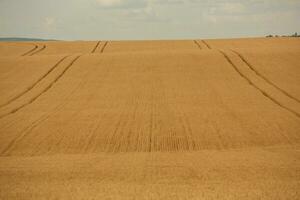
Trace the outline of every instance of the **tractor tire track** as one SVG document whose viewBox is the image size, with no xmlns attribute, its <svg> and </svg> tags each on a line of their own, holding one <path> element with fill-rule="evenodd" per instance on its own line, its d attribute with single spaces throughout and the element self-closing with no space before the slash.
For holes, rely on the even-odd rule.
<svg viewBox="0 0 300 200">
<path fill-rule="evenodd" d="M 153 94 L 151 97 L 150 113 L 150 117 L 149 132 L 149 137 L 148 152 L 150 152 L 154 151 L 153 142 L 154 144 L 154 132 L 153 134 L 154 130 L 154 105 Z"/>
<path fill-rule="evenodd" d="M 202 48 L 198 41 L 196 40 L 194 40 L 194 42 L 201 51 Z"/>
<path fill-rule="evenodd" d="M 205 40 L 201 40 L 203 44 L 204 42 L 205 46 L 209 49 L 213 49 L 211 47 Z"/>
<path fill-rule="evenodd" d="M 179 123 L 181 126 L 183 130 L 183 133 L 185 137 L 186 143 L 186 144 L 181 146 L 185 147 L 180 150 L 182 150 L 197 151 L 196 144 L 195 140 L 193 136 L 193 132 L 189 121 L 187 117 L 187 116 L 182 109 L 178 108 L 179 118 Z"/>
<path fill-rule="evenodd" d="M 101 42 L 102 41 L 98 41 L 96 45 L 92 51 L 91 53 L 95 53 L 97 49 Z"/>
<path fill-rule="evenodd" d="M 32 122 L 29 126 L 25 128 L 21 131 L 19 136 L 12 140 L 8 145 L 0 154 L 2 156 L 8 156 L 8 152 L 17 144 L 17 142 L 22 140 L 31 132 L 42 123 L 48 119 L 54 114 L 58 113 L 69 101 L 69 98 L 84 84 L 83 81 L 81 81 L 76 88 L 69 93 L 64 102 L 60 104 L 50 113 L 43 116 Z"/>
<path fill-rule="evenodd" d="M 20 93 L 7 101 L 7 102 L 0 105 L 0 109 L 1 108 L 9 104 L 18 99 L 31 90 L 40 82 L 45 78 L 55 69 L 68 57 L 70 56 L 66 56 L 61 59 L 52 67 L 42 76 L 35 82 L 25 90 Z"/>
<path fill-rule="evenodd" d="M 290 94 L 272 82 L 265 76 L 263 75 L 256 69 L 255 68 L 252 64 L 250 64 L 248 60 L 246 60 L 244 56 L 238 52 L 234 50 L 230 50 L 234 53 L 251 69 L 256 75 L 260 77 L 268 83 L 287 96 L 292 99 L 298 102 L 299 104 L 300 102 L 300 100 Z"/>
<path fill-rule="evenodd" d="M 182 110 L 183 122 L 185 123 L 185 127 L 187 130 L 188 135 L 189 139 L 188 144 L 189 142 L 189 149 L 191 144 L 191 150 L 195 151 L 197 148 L 196 142 L 194 136 L 194 135 L 191 124 L 185 112 L 183 111 Z"/>
<path fill-rule="evenodd" d="M 100 52 L 103 53 L 108 43 L 108 41 L 106 41 L 102 48 Z"/>
<path fill-rule="evenodd" d="M 230 64 L 239 75 L 244 79 L 253 87 L 259 91 L 267 98 L 277 105 L 293 114 L 297 117 L 300 118 L 300 114 L 293 110 L 285 106 L 272 97 L 266 92 L 253 83 L 249 78 L 244 75 L 232 61 L 226 53 L 220 50 L 219 51 Z"/>
<path fill-rule="evenodd" d="M 38 49 L 38 45 L 34 44 L 34 48 L 33 48 L 30 50 L 21 55 L 21 56 L 25 56 L 33 52 L 37 49 Z"/>
<path fill-rule="evenodd" d="M 105 150 L 103 151 L 113 153 L 116 148 L 115 146 L 117 145 L 116 143 L 116 139 L 119 133 L 120 134 L 122 131 L 121 127 L 122 128 L 124 126 L 124 122 L 126 126 L 125 114 L 126 116 L 125 109 L 126 108 L 122 108 L 122 110 L 119 116 L 116 124 L 111 136 L 107 136 L 107 138 L 105 140 L 106 143 L 104 148 Z"/>
<path fill-rule="evenodd" d="M 0 120 L 1 119 L 11 114 L 13 114 L 20 110 L 28 105 L 32 104 L 35 101 L 42 95 L 45 93 L 59 80 L 68 70 L 81 56 L 81 54 L 71 61 L 71 62 L 63 71 L 62 73 L 57 76 L 53 82 L 52 82 L 44 89 L 37 95 L 27 102 L 16 108 L 7 113 L 4 114 L 0 116 Z"/>
<path fill-rule="evenodd" d="M 46 48 L 46 45 L 43 45 L 43 47 L 36 51 L 28 55 L 31 56 L 32 56 L 42 51 Z"/>
</svg>

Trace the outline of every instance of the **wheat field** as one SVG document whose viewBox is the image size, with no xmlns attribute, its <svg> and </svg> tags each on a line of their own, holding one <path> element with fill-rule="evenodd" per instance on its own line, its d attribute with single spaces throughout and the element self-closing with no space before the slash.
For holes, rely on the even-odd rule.
<svg viewBox="0 0 300 200">
<path fill-rule="evenodd" d="M 0 42 L 0 199 L 172 199 L 223 199 L 300 199 L 300 38 L 250 38 L 246 39 L 155 41 L 116 41 L 66 42 L 60 41 L 38 42 Z"/>
</svg>

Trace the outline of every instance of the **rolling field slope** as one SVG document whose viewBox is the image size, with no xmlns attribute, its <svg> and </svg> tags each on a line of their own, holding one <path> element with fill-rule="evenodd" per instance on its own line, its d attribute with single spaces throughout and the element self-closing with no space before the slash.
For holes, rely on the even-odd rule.
<svg viewBox="0 0 300 200">
<path fill-rule="evenodd" d="M 219 40 L 150 41 L 43 42 L 25 43 L 0 42 L 0 199 L 271 199 L 300 199 L 300 40 L 293 38 L 277 38 L 273 39 L 255 38 L 251 39 Z"/>
</svg>

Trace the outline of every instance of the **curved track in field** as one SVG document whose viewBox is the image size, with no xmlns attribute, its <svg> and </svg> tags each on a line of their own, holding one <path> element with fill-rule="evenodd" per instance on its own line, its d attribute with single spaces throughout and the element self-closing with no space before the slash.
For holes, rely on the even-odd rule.
<svg viewBox="0 0 300 200">
<path fill-rule="evenodd" d="M 101 42 L 102 41 L 98 41 L 96 45 L 92 51 L 91 53 L 95 53 L 97 49 Z"/>
<path fill-rule="evenodd" d="M 0 119 L 5 117 L 11 114 L 13 114 L 20 110 L 28 105 L 32 104 L 35 101 L 42 95 L 45 93 L 59 80 L 69 69 L 81 56 L 81 55 L 77 56 L 70 62 L 70 63 L 53 81 L 39 93 L 35 96 L 32 98 L 27 102 L 8 112 L 1 115 L 0 114 Z"/>
<path fill-rule="evenodd" d="M 105 49 L 108 44 L 108 41 L 106 41 L 102 48 L 100 52 L 103 53 Z"/>
<path fill-rule="evenodd" d="M 238 52 L 234 50 L 230 50 L 233 52 L 250 68 L 254 73 L 265 81 L 269 84 L 271 85 L 284 94 L 290 98 L 298 102 L 299 104 L 300 102 L 300 100 L 290 94 L 286 91 L 281 88 L 268 79 L 267 77 L 262 74 L 247 60 L 246 59 L 243 55 Z"/>
<path fill-rule="evenodd" d="M 33 129 L 37 127 L 42 123 L 47 120 L 50 116 L 58 112 L 69 102 L 67 99 L 69 99 L 71 95 L 77 91 L 84 83 L 83 82 L 85 81 L 81 81 L 78 85 L 78 86 L 73 89 L 68 95 L 66 99 L 66 101 L 63 102 L 58 105 L 55 108 L 52 112 L 40 117 L 35 121 L 30 124 L 31 125 L 23 129 L 20 133 L 20 135 L 10 142 L 7 146 L 0 154 L 0 155 L 5 156 L 14 146 L 17 142 L 21 140 L 29 134 Z"/>
<path fill-rule="evenodd" d="M 34 44 L 34 47 L 30 50 L 21 55 L 22 56 L 26 56 L 30 54 L 36 50 L 37 48 L 38 50 L 38 45 Z"/>
<path fill-rule="evenodd" d="M 238 74 L 242 77 L 251 85 L 260 91 L 263 95 L 271 100 L 276 104 L 292 113 L 298 117 L 300 117 L 300 113 L 294 110 L 289 108 L 278 101 L 272 97 L 265 91 L 259 87 L 239 70 L 238 68 L 233 62 L 230 58 L 224 51 L 218 50 L 233 67 Z M 245 63 L 248 68 L 254 72 L 257 76 L 261 78 L 266 82 L 288 97 L 300 103 L 300 100 L 290 94 L 272 82 L 266 77 L 263 75 L 257 70 L 255 68 L 252 64 L 251 65 L 247 59 L 240 53 L 234 50 L 230 50 L 235 54 Z M 210 45 L 204 40 L 200 40 L 208 47 L 206 48 L 212 49 Z"/>
<path fill-rule="evenodd" d="M 201 48 L 202 50 L 202 48 L 198 41 L 196 40 L 194 40 L 194 42 L 200 50 Z"/>
<path fill-rule="evenodd" d="M 205 40 L 201 40 L 203 44 L 204 42 L 205 46 L 209 49 L 213 49 L 211 47 Z"/>
<path fill-rule="evenodd" d="M 267 98 L 269 99 L 276 104 L 282 108 L 288 111 L 293 114 L 299 118 L 300 118 L 300 113 L 297 112 L 292 109 L 289 108 L 282 104 L 278 101 L 272 97 L 265 91 L 252 82 L 248 77 L 244 75 L 232 61 L 227 54 L 223 51 L 219 50 L 219 51 L 230 64 L 239 75 L 244 79 L 252 86 L 259 91 Z"/>
<path fill-rule="evenodd" d="M 45 78 L 55 69 L 68 57 L 70 56 L 66 56 L 61 59 L 52 67 L 36 81 L 25 90 L 8 100 L 7 102 L 0 105 L 0 108 L 5 106 L 9 104 L 18 99 L 31 90 L 40 82 Z"/>
<path fill-rule="evenodd" d="M 46 49 L 46 45 L 43 45 L 41 48 L 36 51 L 35 51 L 28 55 L 31 56 L 35 55 L 39 53 L 45 49 Z"/>
</svg>

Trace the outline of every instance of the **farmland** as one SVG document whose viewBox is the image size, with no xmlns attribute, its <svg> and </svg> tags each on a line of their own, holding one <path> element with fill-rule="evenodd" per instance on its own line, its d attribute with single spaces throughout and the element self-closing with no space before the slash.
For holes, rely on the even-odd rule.
<svg viewBox="0 0 300 200">
<path fill-rule="evenodd" d="M 300 199 L 300 38 L 251 38 L 246 39 L 155 41 L 114 41 L 66 42 L 62 41 L 28 42 L 0 42 L 0 199 L 271 199 Z"/>
</svg>

